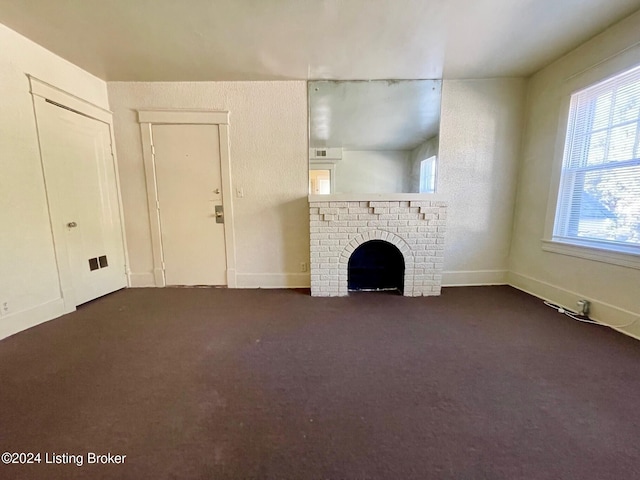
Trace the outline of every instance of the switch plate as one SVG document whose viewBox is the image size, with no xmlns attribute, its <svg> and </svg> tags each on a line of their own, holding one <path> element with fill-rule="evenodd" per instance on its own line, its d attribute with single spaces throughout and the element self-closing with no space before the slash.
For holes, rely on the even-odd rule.
<svg viewBox="0 0 640 480">
<path fill-rule="evenodd" d="M 244 196 L 244 189 L 240 187 L 237 187 L 236 190 L 236 196 L 239 198 L 243 198 Z"/>
</svg>

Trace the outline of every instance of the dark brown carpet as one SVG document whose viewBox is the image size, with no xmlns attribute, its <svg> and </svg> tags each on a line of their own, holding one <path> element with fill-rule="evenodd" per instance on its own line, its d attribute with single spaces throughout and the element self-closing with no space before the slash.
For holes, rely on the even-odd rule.
<svg viewBox="0 0 640 480">
<path fill-rule="evenodd" d="M 577 323 L 544 306 L 541 301 L 509 287 L 446 288 L 440 298 L 410 298 L 365 292 L 346 298 L 311 298 L 306 291 L 284 290 L 166 289 L 130 289 L 96 300 L 73 313 L 0 342 L 0 451 L 42 453 L 83 454 L 84 465 L 0 465 L 1 479 L 431 479 L 640 479 L 640 343 L 606 328 Z M 86 452 L 127 454 L 125 465 L 86 465 Z"/>
</svg>

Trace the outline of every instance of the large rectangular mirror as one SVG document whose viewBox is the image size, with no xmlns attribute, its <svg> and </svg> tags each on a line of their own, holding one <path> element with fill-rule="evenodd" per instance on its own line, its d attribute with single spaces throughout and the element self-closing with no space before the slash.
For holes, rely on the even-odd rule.
<svg viewBox="0 0 640 480">
<path fill-rule="evenodd" d="M 312 81 L 308 82 L 309 124 L 310 194 L 347 193 L 435 193 L 437 186 L 437 166 L 442 80 L 375 80 L 371 81 Z"/>
</svg>

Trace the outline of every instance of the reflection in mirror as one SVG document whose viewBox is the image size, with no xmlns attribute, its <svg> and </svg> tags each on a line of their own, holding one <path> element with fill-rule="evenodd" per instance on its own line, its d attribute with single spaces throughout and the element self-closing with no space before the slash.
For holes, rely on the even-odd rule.
<svg viewBox="0 0 640 480">
<path fill-rule="evenodd" d="M 436 175 L 436 154 L 420 162 L 420 178 L 419 193 L 435 193 Z"/>
<path fill-rule="evenodd" d="M 441 97 L 441 80 L 377 80 L 373 81 L 311 81 L 308 85 L 309 104 L 310 194 L 347 193 L 434 193 L 437 188 L 437 157 L 438 153 Z"/>
<path fill-rule="evenodd" d="M 323 169 L 318 166 L 314 166 L 310 171 L 310 194 L 327 194 L 331 193 L 331 169 Z"/>
</svg>

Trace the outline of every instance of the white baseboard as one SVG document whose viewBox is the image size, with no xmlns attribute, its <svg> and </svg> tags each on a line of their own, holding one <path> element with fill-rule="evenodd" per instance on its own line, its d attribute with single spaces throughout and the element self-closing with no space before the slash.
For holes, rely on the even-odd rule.
<svg viewBox="0 0 640 480">
<path fill-rule="evenodd" d="M 578 299 L 585 299 L 591 301 L 591 312 L 590 317 L 599 322 L 636 339 L 640 340 L 640 314 L 629 311 L 615 306 L 595 298 L 591 298 L 585 295 L 515 272 L 509 272 L 508 277 L 510 285 L 529 294 L 571 310 L 575 311 Z"/>
<path fill-rule="evenodd" d="M 254 274 L 236 273 L 236 288 L 310 288 L 310 273 L 305 273 L 270 274 Z"/>
<path fill-rule="evenodd" d="M 64 304 L 63 299 L 59 298 L 30 309 L 14 313 L 6 316 L 0 317 L 0 339 L 8 337 L 17 333 L 61 316 L 76 309 L 66 310 Z"/>
<path fill-rule="evenodd" d="M 268 274 L 244 274 L 229 270 L 227 273 L 229 288 L 310 288 L 310 273 Z M 130 287 L 134 288 L 139 287 L 154 287 L 159 285 L 156 282 L 158 272 L 138 272 L 129 274 Z"/>
<path fill-rule="evenodd" d="M 227 269 L 227 287 L 230 288 L 237 288 L 237 273 L 235 269 Z"/>
<path fill-rule="evenodd" d="M 503 285 L 507 284 L 507 270 L 477 270 L 475 271 L 444 271 L 442 274 L 442 287 L 463 286 L 499 285 Z"/>
<path fill-rule="evenodd" d="M 156 285 L 154 274 L 153 272 L 140 272 L 136 273 L 132 272 L 133 273 L 129 273 L 129 286 L 133 288 L 146 287 L 155 287 Z"/>
</svg>

